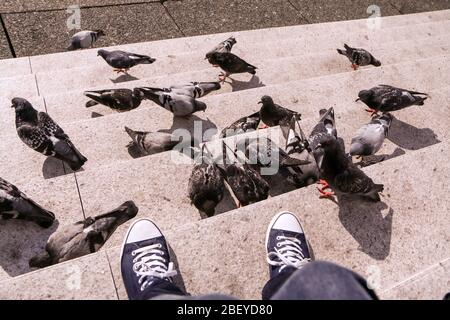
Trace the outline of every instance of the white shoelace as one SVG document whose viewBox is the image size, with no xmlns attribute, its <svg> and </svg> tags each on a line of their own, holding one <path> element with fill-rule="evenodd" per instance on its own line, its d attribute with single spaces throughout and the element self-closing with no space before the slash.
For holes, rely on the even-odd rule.
<svg viewBox="0 0 450 320">
<path fill-rule="evenodd" d="M 162 256 L 164 252 L 162 250 L 158 250 L 163 246 L 160 244 L 153 244 L 155 245 L 148 246 L 132 251 L 132 256 L 136 256 L 133 260 L 133 270 L 139 278 L 138 283 L 141 284 L 141 291 L 145 290 L 146 287 L 152 283 L 150 277 L 156 277 L 162 279 L 169 278 L 177 275 L 177 271 L 174 270 L 174 266 L 172 262 L 171 262 L 166 265 L 166 260 Z"/>
<path fill-rule="evenodd" d="M 281 266 L 280 271 L 289 266 L 299 269 L 311 260 L 310 258 L 305 258 L 300 246 L 301 242 L 299 239 L 291 237 L 277 236 L 277 242 L 278 240 L 277 247 L 274 251 L 268 253 L 267 260 L 268 263 L 273 266 Z M 277 258 L 279 260 L 274 260 Z"/>
</svg>

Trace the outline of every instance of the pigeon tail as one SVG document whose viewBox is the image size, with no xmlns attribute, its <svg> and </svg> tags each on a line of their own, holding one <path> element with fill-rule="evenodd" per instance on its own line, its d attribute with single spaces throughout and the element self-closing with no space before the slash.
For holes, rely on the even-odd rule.
<svg viewBox="0 0 450 320">
<path fill-rule="evenodd" d="M 337 52 L 342 55 L 346 56 L 346 51 L 345 51 L 341 49 L 337 49 Z"/>
<path fill-rule="evenodd" d="M 374 185 L 371 191 L 365 195 L 366 197 L 375 202 L 381 201 L 379 193 L 383 191 L 384 189 L 384 185 L 382 184 L 374 184 Z"/>
<path fill-rule="evenodd" d="M 138 65 L 139 64 L 151 64 L 155 62 L 156 60 L 155 58 L 147 57 L 143 57 L 137 60 Z"/>
<path fill-rule="evenodd" d="M 424 105 L 424 101 L 428 99 L 428 97 L 416 97 L 416 102 L 413 104 L 420 106 Z"/>
<path fill-rule="evenodd" d="M 55 145 L 55 149 L 56 153 L 55 157 L 67 163 L 74 172 L 80 169 L 88 159 L 82 155 L 76 147 L 71 143 L 66 143 L 64 144 L 60 143 Z"/>
<path fill-rule="evenodd" d="M 348 50 L 352 50 L 352 48 L 346 44 L 344 44 L 344 48 L 348 51 Z"/>
<path fill-rule="evenodd" d="M 252 65 L 249 65 L 247 66 L 248 72 L 249 73 L 253 75 L 257 74 L 256 73 L 256 69 L 258 68 Z"/>
<path fill-rule="evenodd" d="M 125 125 L 125 130 L 130 137 L 133 141 L 137 141 L 137 138 L 138 136 L 144 134 L 141 132 L 135 131 L 126 126 Z"/>
<path fill-rule="evenodd" d="M 21 211 L 20 217 L 23 217 L 24 220 L 29 220 L 34 222 L 43 228 L 49 228 L 53 223 L 55 219 L 55 214 L 52 212 L 45 209 L 31 199 L 23 197 L 23 201 L 21 201 L 20 206 L 20 213 Z"/>
<path fill-rule="evenodd" d="M 84 95 L 92 100 L 86 103 L 86 108 L 88 108 L 94 106 L 98 104 L 103 104 L 103 102 L 101 97 L 102 96 L 97 94 L 86 92 L 85 91 Z"/>
<path fill-rule="evenodd" d="M 99 104 L 97 101 L 93 100 L 89 100 L 88 103 L 87 101 L 85 107 L 88 108 L 92 107 Z"/>
</svg>

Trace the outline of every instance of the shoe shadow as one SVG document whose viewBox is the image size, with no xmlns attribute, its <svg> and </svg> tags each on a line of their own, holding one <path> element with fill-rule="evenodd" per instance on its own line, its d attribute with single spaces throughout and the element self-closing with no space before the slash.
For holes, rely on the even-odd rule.
<svg viewBox="0 0 450 320">
<path fill-rule="evenodd" d="M 367 200 L 347 195 L 343 195 L 338 198 L 339 212 L 339 219 L 344 227 L 359 244 L 359 250 L 369 255 L 376 260 L 385 260 L 389 254 L 391 241 L 392 229 L 392 223 L 394 211 L 383 202 L 371 202 Z M 382 213 L 388 209 L 387 215 Z"/>
<path fill-rule="evenodd" d="M 406 152 L 402 149 L 398 147 L 397 147 L 392 154 L 388 155 L 388 154 L 379 155 L 365 156 L 360 162 L 354 163 L 357 165 L 362 168 L 366 167 L 385 161 L 389 160 L 402 155 L 406 154 Z"/>
<path fill-rule="evenodd" d="M 59 223 L 56 219 L 51 228 L 45 229 L 40 227 L 32 222 L 20 220 L 0 220 L 0 228 L 1 232 L 0 241 L 0 266 L 9 276 L 13 277 L 32 271 L 30 268 L 28 263 L 31 258 L 38 254 L 40 254 L 45 250 L 45 246 L 51 234 L 55 232 L 58 227 Z"/>
<path fill-rule="evenodd" d="M 188 295 L 189 294 L 186 289 L 185 283 L 181 272 L 180 269 L 178 260 L 175 252 L 168 242 L 168 247 L 171 260 L 174 264 L 175 269 L 179 272 L 177 274 L 173 279 L 173 283 L 185 293 Z"/>
<path fill-rule="evenodd" d="M 389 132 L 388 139 L 395 144 L 400 147 L 404 149 L 411 150 L 417 150 L 442 142 L 437 139 L 437 135 L 429 128 L 424 128 L 420 129 L 416 127 L 395 118 L 394 118 L 390 127 Z"/>
<path fill-rule="evenodd" d="M 42 171 L 44 179 L 49 179 L 65 175 L 66 173 L 64 169 L 64 165 L 62 161 L 53 157 L 47 157 L 43 164 Z"/>
<path fill-rule="evenodd" d="M 231 82 L 226 81 L 231 85 L 232 91 L 233 92 L 245 90 L 262 87 L 266 86 L 263 84 L 258 76 L 254 75 L 250 80 L 251 81 L 241 81 L 230 78 Z"/>
<path fill-rule="evenodd" d="M 133 76 L 128 74 L 125 74 L 121 75 L 115 79 L 111 79 L 110 78 L 111 82 L 116 83 L 114 84 L 121 83 L 131 81 L 139 80 L 139 78 Z"/>
</svg>

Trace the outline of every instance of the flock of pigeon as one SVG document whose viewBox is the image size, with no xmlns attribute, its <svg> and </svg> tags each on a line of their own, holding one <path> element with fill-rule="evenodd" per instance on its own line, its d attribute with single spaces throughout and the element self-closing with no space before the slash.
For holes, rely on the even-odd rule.
<svg viewBox="0 0 450 320">
<path fill-rule="evenodd" d="M 300 126 L 301 114 L 276 104 L 270 96 L 263 96 L 260 101 L 261 107 L 259 111 L 239 119 L 220 132 L 220 139 L 269 127 L 280 126 L 286 142 L 282 149 L 267 137 L 250 137 L 244 134 L 238 144 L 244 148 L 231 148 L 222 139 L 222 152 L 219 160 L 210 153 L 206 144 L 190 142 L 198 161 L 194 167 L 188 185 L 188 196 L 197 209 L 208 216 L 214 215 L 217 206 L 223 198 L 227 184 L 241 207 L 266 199 L 269 195 L 271 185 L 261 172 L 276 165 L 278 177 L 299 188 L 318 183 L 321 197 L 346 194 L 360 196 L 373 201 L 380 201 L 379 193 L 383 191 L 383 185 L 374 183 L 352 160 L 352 156 L 371 156 L 379 151 L 387 135 L 393 119 L 391 112 L 415 105 L 423 105 L 427 94 L 380 84 L 373 88 L 359 92 L 358 99 L 367 105 L 372 115 L 371 121 L 360 128 L 352 140 L 349 153 L 345 153 L 344 142 L 337 134 L 334 108 L 320 110 L 318 122 L 307 137 Z M 143 100 L 149 100 L 169 111 L 176 117 L 188 117 L 197 111 L 206 111 L 207 105 L 198 99 L 213 91 L 220 89 L 226 78 L 237 73 L 256 73 L 257 68 L 230 52 L 237 41 L 231 37 L 206 54 L 205 58 L 214 66 L 223 69 L 218 82 L 196 82 L 164 88 L 142 87 L 131 89 L 114 89 L 84 92 L 90 100 L 86 104 L 87 108 L 100 104 L 120 112 L 128 111 L 139 107 Z M 130 200 L 111 212 L 58 229 L 50 238 L 46 247 L 46 252 L 30 260 L 30 267 L 41 267 L 75 258 L 98 250 L 106 241 L 117 226 L 136 216 L 138 209 Z M 29 147 L 46 156 L 52 156 L 65 162 L 75 171 L 80 169 L 88 160 L 75 146 L 57 123 L 46 112 L 39 112 L 24 98 L 14 98 L 11 105 L 15 110 L 18 137 Z M 19 219 L 31 221 L 44 228 L 50 227 L 55 219 L 55 214 L 45 209 L 28 197 L 12 184 L 0 178 L 0 214 L 3 219 Z M 134 145 L 145 155 L 171 150 L 182 141 L 169 133 L 159 132 L 141 132 L 125 127 Z M 136 65 L 155 63 L 155 59 L 148 56 L 122 51 L 99 50 L 98 54 L 118 73 L 126 73 Z M 380 62 L 366 50 L 345 46 L 345 50 L 338 49 L 338 53 L 347 56 L 355 70 L 360 66 L 381 66 Z M 95 31 L 83 31 L 73 36 L 69 50 L 91 47 L 98 38 L 105 35 L 101 30 Z M 233 159 L 227 159 L 231 153 Z"/>
</svg>

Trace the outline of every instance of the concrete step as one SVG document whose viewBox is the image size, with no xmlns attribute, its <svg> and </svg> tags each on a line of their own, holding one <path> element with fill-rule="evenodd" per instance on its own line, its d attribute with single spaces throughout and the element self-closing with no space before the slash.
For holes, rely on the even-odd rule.
<svg viewBox="0 0 450 320">
<path fill-rule="evenodd" d="M 324 107 L 334 106 L 338 116 L 345 120 L 351 114 L 355 121 L 351 123 L 346 138 L 350 139 L 357 128 L 368 121 L 368 115 L 363 110 L 363 106 L 354 102 L 359 90 L 369 88 L 380 83 L 387 83 L 402 87 L 424 91 L 434 91 L 444 85 L 448 85 L 449 66 L 447 57 L 438 59 L 428 59 L 384 67 L 367 69 L 356 72 L 321 77 L 274 86 L 263 87 L 245 91 L 211 96 L 203 99 L 209 106 L 206 113 L 196 115 L 187 120 L 172 117 L 170 113 L 158 106 L 142 108 L 125 113 L 65 124 L 63 128 L 75 144 L 89 160 L 84 167 L 86 171 L 113 162 L 130 160 L 131 157 L 125 147 L 130 140 L 122 128 L 126 125 L 141 130 L 165 130 L 172 131 L 180 127 L 193 131 L 195 121 L 202 122 L 202 132 L 215 127 L 219 132 L 234 120 L 257 111 L 260 107 L 257 103 L 263 94 L 272 95 L 277 103 L 301 112 L 306 121 L 314 122 L 320 109 Z M 45 157 L 25 147 L 15 134 L 5 139 L 0 148 L 0 160 L 1 166 L 0 173 L 5 179 L 34 176 L 42 176 L 42 170 Z M 54 110 L 51 104 L 47 104 L 47 111 L 59 124 L 84 117 L 77 115 L 78 110 L 86 112 L 82 106 L 77 110 L 69 104 L 59 104 Z M 446 130 L 439 130 L 444 124 L 440 123 L 440 116 L 447 116 L 447 109 L 438 107 L 448 105 L 447 100 L 437 101 L 435 118 L 437 123 L 432 128 L 442 135 Z M 425 130 L 416 130 L 416 134 L 422 133 L 423 143 L 433 138 L 433 131 Z M 51 167 L 54 177 L 63 174 L 60 165 Z M 408 123 L 423 127 L 425 123 L 406 118 Z M 431 99 L 426 103 L 434 106 L 435 101 Z M 360 110 L 356 114 L 353 110 Z"/>
<path fill-rule="evenodd" d="M 407 300 L 442 300 L 446 294 L 450 292 L 450 257 L 442 261 L 397 284 L 392 288 L 381 293 L 381 297 L 385 299 Z"/>
<path fill-rule="evenodd" d="M 381 18 L 380 30 L 368 28 L 366 19 L 359 20 L 295 26 L 235 32 L 231 33 L 238 38 L 239 43 L 238 47 L 245 48 L 247 43 L 270 42 L 277 42 L 284 39 L 295 39 L 300 42 L 311 43 L 323 35 L 328 35 L 328 39 L 339 39 L 343 40 L 350 39 L 357 41 L 355 38 L 361 39 L 370 38 L 389 29 L 404 27 L 404 32 L 408 28 L 413 28 L 418 24 L 424 25 L 423 31 L 433 24 L 450 20 L 450 10 L 424 13 L 413 15 Z M 147 52 L 157 57 L 163 57 L 169 54 L 179 54 L 196 51 L 205 53 L 219 42 L 230 36 L 230 32 L 218 34 L 206 35 L 175 39 L 170 39 L 144 43 L 138 43 L 113 47 L 132 51 Z M 69 52 L 30 57 L 30 61 L 33 72 L 45 72 L 52 68 L 56 70 L 63 68 L 79 67 L 80 63 L 84 65 L 99 63 L 96 54 L 96 49 L 73 53 Z M 417 31 L 425 36 L 427 32 Z M 359 33 L 362 37 L 353 36 Z M 410 35 L 416 34 L 414 30 Z"/>
<path fill-rule="evenodd" d="M 450 154 L 450 146 L 446 143 L 440 143 L 422 150 L 366 168 L 368 175 L 385 184 L 384 198 L 378 203 L 370 203 L 354 199 L 341 199 L 339 205 L 327 200 L 320 200 L 314 186 L 298 190 L 212 218 L 189 224 L 179 226 L 171 230 L 163 229 L 176 255 L 174 259 L 177 263 L 186 289 L 193 294 L 219 292 L 249 299 L 259 299 L 261 289 L 269 276 L 265 259 L 264 237 L 268 223 L 274 214 L 282 210 L 294 212 L 302 222 L 316 259 L 333 261 L 364 275 L 381 292 L 433 265 L 449 258 L 449 202 L 439 194 L 450 191 L 447 182 L 450 172 L 447 162 L 433 163 L 432 157 L 447 158 Z M 102 250 L 98 253 L 2 282 L 0 288 L 0 298 L 19 299 L 43 299 L 83 297 L 88 298 L 111 297 L 115 291 L 111 286 L 110 267 L 119 298 L 126 299 L 118 265 L 119 247 L 123 234 L 117 231 Z M 75 278 L 82 284 L 77 290 L 66 284 Z M 84 270 L 76 278 L 64 270 Z M 25 290 L 41 280 L 40 290 Z"/>
<path fill-rule="evenodd" d="M 208 63 L 203 59 L 205 52 L 198 52 L 196 56 L 188 55 L 175 56 L 172 52 L 166 49 L 164 58 L 158 58 L 163 62 L 150 65 L 144 65 L 133 69 L 130 76 L 116 76 L 109 67 L 98 56 L 95 64 L 90 65 L 81 61 L 77 58 L 80 67 L 71 69 L 62 68 L 50 73 L 36 73 L 36 78 L 31 75 L 21 77 L 22 85 L 15 84 L 13 88 L 7 86 L 11 79 L 0 79 L 0 87 L 5 86 L 3 97 L 11 98 L 18 95 L 26 96 L 38 94 L 54 94 L 60 92 L 81 89 L 98 86 L 109 86 L 114 82 L 121 82 L 143 78 L 148 78 L 149 74 L 156 75 L 186 72 L 194 68 L 209 68 Z M 303 50 L 304 53 L 317 55 L 317 50 L 331 50 L 341 46 L 345 42 L 355 43 L 356 39 L 352 36 L 347 39 L 326 34 L 326 39 L 314 37 L 310 39 L 310 43 L 303 44 L 299 41 L 291 52 L 289 43 L 274 44 L 266 42 L 265 50 L 244 49 L 243 57 L 259 67 L 263 68 L 260 72 L 271 66 L 265 61 L 272 56 L 269 47 L 284 48 L 283 55 L 292 55 L 296 52 L 295 47 L 308 48 L 312 51 Z M 450 21 L 415 26 L 415 30 L 411 30 L 412 27 L 391 30 L 387 33 L 377 33 L 370 39 L 373 44 L 406 40 L 411 38 L 411 34 L 414 34 L 414 39 L 419 39 L 447 35 L 447 31 L 450 26 Z M 251 59 L 248 52 L 260 52 L 260 58 L 257 54 Z M 316 44 L 315 51 L 312 47 L 312 42 Z M 36 83 L 37 88 L 32 87 L 31 83 Z M 335 60 L 345 61 L 341 57 Z M 273 49 L 279 54 L 279 49 Z M 360 45 L 367 45 L 367 39 L 365 43 Z M 366 38 L 362 37 L 361 42 Z"/>
<path fill-rule="evenodd" d="M 3 96 L 10 98 L 17 96 L 28 96 L 46 92 L 46 88 L 52 92 L 59 90 L 72 90 L 85 87 L 88 82 L 89 86 L 111 84 L 112 80 L 117 81 L 130 80 L 130 78 L 109 79 L 109 77 L 100 78 L 98 74 L 103 74 L 108 68 L 104 62 L 91 50 L 74 52 L 43 56 L 46 57 L 42 63 L 42 68 L 32 65 L 32 70 L 41 76 L 36 78 L 33 74 L 25 75 L 20 75 L 20 79 L 8 78 L 0 79 L 0 87 Z M 349 34 L 344 31 L 333 35 L 328 31 L 322 37 L 316 33 L 312 33 L 309 38 L 293 38 L 304 53 L 311 53 L 321 50 L 338 48 L 345 42 L 354 43 L 355 45 L 368 46 L 379 43 L 406 40 L 412 37 L 419 39 L 447 34 L 450 21 L 439 21 L 413 26 L 395 28 L 389 32 L 369 30 L 370 34 L 359 35 Z M 183 69 L 178 69 L 177 56 L 180 52 L 171 47 L 163 46 L 164 53 L 155 56 L 164 63 L 142 66 L 133 69 L 132 75 L 141 77 L 156 73 L 155 66 L 160 65 L 162 70 L 167 69 L 169 64 L 178 72 Z M 246 49 L 244 44 L 239 46 L 244 53 L 259 51 L 251 48 L 251 44 L 260 43 L 254 35 L 249 42 L 250 48 Z M 280 35 L 272 39 L 264 34 L 261 38 L 261 42 L 279 41 Z M 198 63 L 203 62 L 203 57 L 208 47 L 203 50 L 198 48 Z M 134 48 L 142 53 L 149 51 L 148 45 L 142 44 L 143 48 Z M 286 45 L 270 43 L 267 47 L 284 48 Z M 66 65 L 75 63 L 74 70 L 64 70 Z M 53 76 L 52 72 L 46 77 L 49 70 L 57 70 Z M 88 52 L 90 56 L 86 57 L 87 61 L 83 59 Z M 239 41 L 246 43 L 245 37 Z M 62 55 L 69 55 L 64 60 Z M 352 30 L 360 30 L 354 26 Z M 207 46 L 215 46 L 212 42 Z M 291 38 L 290 32 L 285 30 Z M 184 40 L 179 40 L 176 44 L 180 43 Z M 283 51 L 289 53 L 289 49 Z M 155 52 L 153 46 L 151 51 Z M 201 43 L 205 44 L 205 39 Z M 183 53 L 188 51 L 180 51 Z"/>
</svg>

